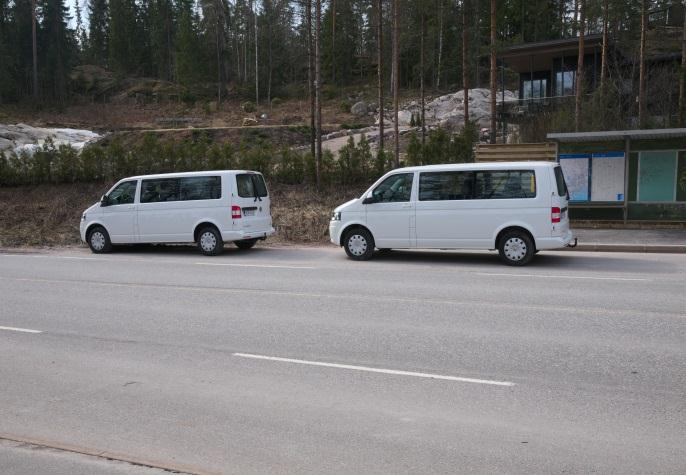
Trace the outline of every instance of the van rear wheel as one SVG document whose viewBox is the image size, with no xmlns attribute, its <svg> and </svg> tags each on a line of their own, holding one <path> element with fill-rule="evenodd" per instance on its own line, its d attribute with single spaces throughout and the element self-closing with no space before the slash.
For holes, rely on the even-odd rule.
<svg viewBox="0 0 686 475">
<path fill-rule="evenodd" d="M 218 255 L 222 252 L 224 244 L 221 235 L 216 228 L 208 226 L 202 229 L 198 234 L 197 244 L 199 249 L 202 254 L 210 256 Z"/>
<path fill-rule="evenodd" d="M 528 264 L 535 254 L 535 246 L 531 238 L 526 233 L 519 231 L 509 231 L 500 240 L 498 249 L 500 258 L 505 264 L 512 266 L 522 266 Z"/>
<path fill-rule="evenodd" d="M 363 228 L 354 228 L 346 233 L 343 243 L 343 246 L 348 257 L 354 260 L 367 260 L 371 258 L 373 254 L 375 245 L 374 240 L 370 232 Z"/>
<path fill-rule="evenodd" d="M 245 249 L 250 249 L 255 246 L 256 242 L 257 244 L 257 239 L 243 239 L 245 240 L 234 241 L 234 245 L 240 249 L 247 250 Z"/>
</svg>

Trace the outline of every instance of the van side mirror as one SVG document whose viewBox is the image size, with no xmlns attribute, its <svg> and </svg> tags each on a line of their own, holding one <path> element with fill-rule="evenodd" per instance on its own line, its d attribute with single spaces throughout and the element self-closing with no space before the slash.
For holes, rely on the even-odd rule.
<svg viewBox="0 0 686 475">
<path fill-rule="evenodd" d="M 372 195 L 370 195 L 364 199 L 362 203 L 365 204 L 371 204 L 379 202 L 378 198 Z"/>
<path fill-rule="evenodd" d="M 107 196 L 106 194 L 101 197 L 100 204 L 101 207 L 105 207 L 110 205 L 110 201 L 108 195 Z"/>
</svg>

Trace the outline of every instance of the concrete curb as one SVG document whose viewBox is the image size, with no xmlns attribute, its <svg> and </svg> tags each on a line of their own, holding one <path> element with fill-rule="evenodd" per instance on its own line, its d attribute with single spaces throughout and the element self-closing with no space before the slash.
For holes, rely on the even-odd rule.
<svg viewBox="0 0 686 475">
<path fill-rule="evenodd" d="M 616 252 L 639 253 L 663 253 L 686 254 L 686 245 L 656 245 L 634 244 L 612 244 L 590 243 L 579 243 L 575 248 L 564 248 L 564 250 L 569 251 L 598 252 Z"/>
</svg>

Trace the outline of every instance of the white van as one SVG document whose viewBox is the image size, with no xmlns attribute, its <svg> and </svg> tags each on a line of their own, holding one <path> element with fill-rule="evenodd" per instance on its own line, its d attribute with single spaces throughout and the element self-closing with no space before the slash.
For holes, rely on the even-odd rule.
<svg viewBox="0 0 686 475">
<path fill-rule="evenodd" d="M 96 203 L 83 213 L 80 226 L 81 239 L 86 242 L 94 253 L 102 253 L 110 251 L 113 244 L 154 243 L 195 243 L 204 255 L 216 255 L 222 251 L 224 242 L 232 242 L 241 249 L 252 248 L 256 242 L 274 234 L 270 212 L 270 199 L 263 176 L 255 171 L 208 171 L 204 172 L 177 173 L 129 177 L 118 182 Z"/>
<path fill-rule="evenodd" d="M 455 249 L 498 250 L 502 261 L 509 265 L 523 265 L 529 262 L 538 250 L 561 248 L 570 245 L 573 238 L 568 219 L 568 194 L 562 171 L 556 162 L 498 162 L 423 166 L 397 169 L 386 174 L 359 198 L 344 204 L 334 210 L 329 229 L 332 243 L 343 247 L 350 258 L 357 260 L 370 259 L 375 249 Z"/>
</svg>

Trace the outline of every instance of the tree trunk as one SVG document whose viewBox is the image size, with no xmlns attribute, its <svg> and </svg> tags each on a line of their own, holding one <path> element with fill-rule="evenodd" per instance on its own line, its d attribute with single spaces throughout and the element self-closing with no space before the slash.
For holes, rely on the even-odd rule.
<svg viewBox="0 0 686 475">
<path fill-rule="evenodd" d="M 314 57 L 312 45 L 312 5 L 311 0 L 306 0 L 306 6 L 307 10 L 306 15 L 307 40 L 308 56 L 308 89 L 310 109 L 310 145 L 311 155 L 314 159 L 316 155 L 316 136 L 315 111 L 316 107 L 315 102 L 315 95 L 313 91 L 314 69 Z"/>
<path fill-rule="evenodd" d="M 686 127 L 686 1 L 684 1 L 684 17 L 683 34 L 682 57 L 682 61 L 681 76 L 679 97 L 680 111 L 680 118 L 679 122 L 681 127 Z"/>
<path fill-rule="evenodd" d="M 332 33 L 331 54 L 332 76 L 332 84 L 335 85 L 336 83 L 336 52 L 335 48 L 336 32 L 336 0 L 331 0 L 332 18 Z"/>
<path fill-rule="evenodd" d="M 321 103 L 321 0 L 315 0 L 315 77 L 316 127 L 316 148 L 315 161 L 316 183 L 317 190 L 321 190 L 321 171 L 322 149 L 322 132 Z"/>
<path fill-rule="evenodd" d="M 559 0 L 559 6 L 560 28 L 560 35 L 563 39 L 566 35 L 566 23 L 565 19 L 566 11 L 566 0 Z"/>
<path fill-rule="evenodd" d="M 579 13 L 579 0 L 575 0 L 574 5 L 574 15 L 572 25 L 572 36 L 576 36 L 577 34 L 578 29 Z"/>
<path fill-rule="evenodd" d="M 255 87 L 256 107 L 260 106 L 259 105 L 259 74 L 258 37 L 258 18 L 256 8 L 253 12 L 252 5 L 251 6 L 251 12 L 253 13 L 254 17 L 255 56 Z"/>
<path fill-rule="evenodd" d="M 578 57 L 576 77 L 576 89 L 575 112 L 575 131 L 579 133 L 581 126 L 581 104 L 584 87 L 584 59 L 585 21 L 585 15 L 586 11 L 585 4 L 585 0 L 580 0 L 578 4 L 580 16 L 579 30 L 578 51 Z"/>
<path fill-rule="evenodd" d="M 425 143 L 426 130 L 425 125 L 425 85 L 424 81 L 425 69 L 425 44 L 424 46 L 426 30 L 426 17 L 424 7 L 421 6 L 422 9 L 421 14 L 421 26 L 420 49 L 420 91 L 421 113 L 421 134 L 422 154 L 423 156 L 423 147 Z M 422 0 L 419 0 L 421 5 Z"/>
<path fill-rule="evenodd" d="M 399 35 L 400 31 L 399 26 L 400 0 L 393 0 L 394 9 L 393 10 L 393 73 L 394 117 L 395 161 L 395 167 L 400 167 L 400 142 L 398 118 L 399 110 Z"/>
<path fill-rule="evenodd" d="M 32 47 L 33 75 L 32 79 L 33 83 L 33 96 L 34 100 L 38 100 L 38 80 L 37 57 L 37 46 L 36 23 L 36 0 L 32 0 Z"/>
<path fill-rule="evenodd" d="M 638 101 L 639 113 L 638 111 L 639 119 L 639 127 L 644 128 L 646 124 L 645 87 L 645 54 L 646 40 L 647 18 L 647 11 L 646 0 L 642 0 L 641 5 L 641 24 L 640 41 L 639 74 L 639 94 Z"/>
<path fill-rule="evenodd" d="M 438 52 L 437 65 L 436 88 L 439 89 L 440 85 L 442 70 L 442 63 L 443 41 L 443 0 L 439 0 L 439 37 Z"/>
<path fill-rule="evenodd" d="M 464 125 L 466 126 L 469 119 L 469 94 L 468 49 L 468 37 L 467 20 L 466 22 L 467 15 L 466 8 L 467 10 L 468 0 L 463 0 L 462 5 L 462 62 L 463 84 L 464 110 Z"/>
<path fill-rule="evenodd" d="M 273 72 L 272 59 L 272 29 L 273 9 L 274 5 L 270 0 L 262 2 L 264 3 L 262 4 L 268 7 L 266 13 L 268 24 L 268 73 L 267 96 L 268 105 L 270 112 L 272 107 L 271 102 L 272 73 Z"/>
<path fill-rule="evenodd" d="M 608 59 L 607 57 L 608 53 L 609 31 L 608 33 L 609 25 L 609 0 L 604 0 L 603 11 L 603 33 L 601 63 L 600 90 L 602 95 L 605 95 L 605 90 L 608 68 Z"/>
<path fill-rule="evenodd" d="M 491 0 L 490 11 L 491 20 L 490 21 L 490 38 L 491 42 L 490 61 L 490 82 L 491 102 L 490 107 L 491 111 L 490 137 L 489 137 L 491 145 L 496 143 L 496 133 L 497 127 L 496 118 L 497 108 L 496 104 L 497 84 L 496 74 L 497 72 L 497 38 L 496 21 L 497 17 L 496 12 L 496 0 Z"/>
<path fill-rule="evenodd" d="M 378 94 L 379 126 L 379 152 L 382 153 L 384 149 L 384 100 L 383 67 L 383 0 L 378 0 L 377 5 L 378 14 L 377 23 L 377 54 Z"/>
</svg>

